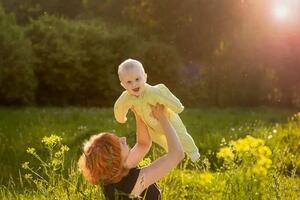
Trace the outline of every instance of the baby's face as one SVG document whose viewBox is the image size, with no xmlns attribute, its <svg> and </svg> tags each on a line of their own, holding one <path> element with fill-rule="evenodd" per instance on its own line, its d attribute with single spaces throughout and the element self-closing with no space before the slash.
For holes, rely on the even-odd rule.
<svg viewBox="0 0 300 200">
<path fill-rule="evenodd" d="M 143 72 L 143 70 L 137 67 L 134 67 L 134 68 L 126 70 L 125 70 L 119 75 L 121 83 L 122 86 L 127 90 L 129 94 L 136 96 L 138 96 L 143 92 L 145 88 L 145 84 L 147 79 L 147 75 Z"/>
</svg>

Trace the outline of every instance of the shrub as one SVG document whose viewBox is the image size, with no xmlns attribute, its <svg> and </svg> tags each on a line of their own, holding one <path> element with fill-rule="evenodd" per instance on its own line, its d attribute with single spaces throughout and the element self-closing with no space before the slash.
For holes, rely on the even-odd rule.
<svg viewBox="0 0 300 200">
<path fill-rule="evenodd" d="M 178 85 L 176 80 L 180 70 L 180 59 L 175 49 L 172 47 L 158 42 L 146 41 L 138 36 L 133 29 L 124 26 L 110 27 L 99 21 L 73 21 L 48 15 L 44 15 L 31 23 L 27 30 L 27 34 L 33 44 L 33 49 L 36 55 L 37 59 L 35 63 L 35 68 L 39 83 L 37 94 L 37 99 L 40 104 L 73 105 L 88 105 L 111 106 L 120 93 L 122 88 L 119 84 L 117 73 L 117 67 L 125 58 L 134 58 L 139 59 L 146 67 L 152 82 L 164 82 L 173 89 Z"/>
<path fill-rule="evenodd" d="M 39 103 L 43 104 L 70 105 L 92 105 L 111 106 L 113 101 L 111 100 L 116 98 L 120 91 L 119 81 L 117 75 L 117 66 L 124 58 L 134 56 L 137 48 L 135 47 L 140 43 L 139 38 L 135 36 L 134 32 L 125 27 L 113 28 L 109 28 L 104 24 L 99 22 L 73 21 L 55 17 L 55 16 L 44 15 L 37 20 L 33 21 L 28 28 L 27 33 L 33 44 L 34 51 L 37 57 L 36 66 L 36 71 L 39 82 L 37 97 Z"/>
<path fill-rule="evenodd" d="M 23 29 L 16 24 L 14 16 L 6 14 L 0 6 L 0 52 L 0 94 L 1 98 L 0 100 L 0 104 L 29 104 L 34 103 L 35 99 L 36 80 L 32 66 L 34 58 L 31 47 L 31 44 L 29 40 L 25 38 Z"/>
</svg>

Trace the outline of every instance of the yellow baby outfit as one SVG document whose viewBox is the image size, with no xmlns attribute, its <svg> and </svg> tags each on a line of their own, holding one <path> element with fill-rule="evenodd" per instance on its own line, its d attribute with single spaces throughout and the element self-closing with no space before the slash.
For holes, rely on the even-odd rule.
<svg viewBox="0 0 300 200">
<path fill-rule="evenodd" d="M 178 114 L 182 112 L 184 108 L 178 98 L 174 96 L 164 84 L 160 84 L 153 86 L 146 84 L 143 92 L 138 97 L 131 95 L 126 91 L 123 92 L 116 102 L 114 106 L 114 112 L 116 120 L 120 123 L 125 123 L 127 119 L 126 116 L 129 109 L 133 107 L 140 116 L 148 128 L 149 133 L 152 141 L 158 144 L 162 147 L 167 151 L 167 143 L 165 135 L 163 130 L 161 126 L 156 119 L 151 116 L 151 108 L 149 104 L 155 105 L 157 103 L 163 104 L 167 109 L 167 115 L 170 122 L 176 131 L 185 152 L 191 158 L 194 163 L 200 156 L 198 149 L 194 142 L 192 137 L 188 133 L 183 123 Z"/>
</svg>

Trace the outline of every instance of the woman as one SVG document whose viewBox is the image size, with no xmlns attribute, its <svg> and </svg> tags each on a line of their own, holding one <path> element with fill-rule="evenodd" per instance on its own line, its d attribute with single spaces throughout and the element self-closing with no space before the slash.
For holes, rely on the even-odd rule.
<svg viewBox="0 0 300 200">
<path fill-rule="evenodd" d="M 140 169 L 136 167 L 136 163 L 143 157 L 140 155 L 145 155 L 149 149 L 150 144 L 145 144 L 145 148 L 137 148 L 136 146 L 132 149 L 127 145 L 125 137 L 119 137 L 111 133 L 102 133 L 92 136 L 88 142 L 84 145 L 84 151 L 79 160 L 79 166 L 85 178 L 93 184 L 103 183 L 105 197 L 109 200 L 114 199 L 129 199 L 135 197 L 141 197 L 147 200 L 152 200 L 161 199 L 161 195 L 155 183 L 170 172 L 184 157 L 184 152 L 177 136 L 165 113 L 165 109 L 163 105 L 158 104 L 155 106 L 150 105 L 152 109 L 152 114 L 160 123 L 165 133 L 169 151 L 164 155 L 153 162 L 150 165 Z M 150 138 L 148 134 L 146 126 L 138 115 L 135 113 L 137 121 L 137 131 L 138 139 L 147 141 Z M 135 153 L 137 155 L 134 160 L 127 161 L 129 156 Z"/>
</svg>

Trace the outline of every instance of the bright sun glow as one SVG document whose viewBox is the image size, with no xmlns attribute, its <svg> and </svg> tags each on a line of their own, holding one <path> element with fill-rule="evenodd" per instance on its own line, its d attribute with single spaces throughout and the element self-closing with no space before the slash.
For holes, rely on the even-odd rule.
<svg viewBox="0 0 300 200">
<path fill-rule="evenodd" d="M 276 5 L 274 8 L 274 13 L 275 17 L 281 20 L 285 19 L 287 18 L 289 14 L 289 10 L 287 6 L 281 5 Z"/>
</svg>

